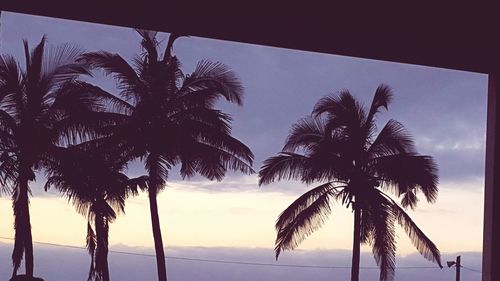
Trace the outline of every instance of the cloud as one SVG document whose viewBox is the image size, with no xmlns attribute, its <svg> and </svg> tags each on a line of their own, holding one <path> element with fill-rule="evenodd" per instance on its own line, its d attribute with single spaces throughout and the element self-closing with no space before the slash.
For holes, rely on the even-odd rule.
<svg viewBox="0 0 500 281">
<path fill-rule="evenodd" d="M 459 181 L 468 180 L 476 178 L 484 178 L 485 158 L 485 148 L 486 150 L 485 138 L 483 134 L 468 132 L 461 138 L 453 137 L 453 135 L 439 137 L 426 135 L 419 137 L 416 144 L 422 154 L 433 156 L 439 168 L 439 174 L 442 181 Z M 474 128 L 471 123 L 471 128 Z"/>
<path fill-rule="evenodd" d="M 346 250 L 299 250 L 285 253 L 275 262 L 272 249 L 256 248 L 215 248 L 193 247 L 173 247 L 166 249 L 168 275 L 172 280 L 187 281 L 197 280 L 228 281 L 237 280 L 241 281 L 302 280 L 349 280 L 351 252 Z M 43 277 L 47 281 L 85 280 L 89 263 L 89 257 L 84 249 L 72 249 L 43 245 L 35 245 L 35 255 L 36 275 Z M 130 281 L 145 280 L 155 280 L 156 267 L 152 249 L 140 247 L 129 247 L 125 245 L 114 245 L 109 249 L 116 251 L 146 254 L 142 256 L 113 253 L 109 254 L 110 271 L 112 280 Z M 424 259 L 417 253 L 397 257 L 397 267 L 401 268 L 396 271 L 396 280 L 404 280 L 409 281 L 426 280 L 430 281 L 453 280 L 454 274 L 454 268 L 445 268 L 441 269 Z M 378 272 L 376 265 L 370 252 L 363 252 L 361 259 L 361 280 L 377 280 Z M 481 253 L 477 252 L 461 253 L 463 265 L 470 269 L 481 269 Z M 0 259 L 3 265 L 9 264 L 9 254 L 12 245 L 0 243 Z M 478 280 L 481 276 L 476 272 L 466 269 L 462 269 L 462 280 L 467 281 Z M 1 266 L 0 271 L 0 280 L 7 280 L 10 274 L 8 266 Z M 443 261 L 455 259 L 456 253 L 443 254 Z M 228 263 L 226 262 L 237 262 L 267 264 L 275 266 Z M 305 265 L 313 267 L 295 267 L 286 265 Z M 333 268 L 313 268 L 315 266 L 328 267 Z M 410 268 L 408 267 L 426 267 L 424 268 Z"/>
<path fill-rule="evenodd" d="M 294 180 L 289 181 L 283 180 L 267 185 L 259 186 L 258 183 L 259 180 L 257 174 L 249 175 L 241 175 L 230 173 L 220 182 L 207 180 L 200 177 L 196 177 L 192 179 L 184 180 L 173 180 L 167 183 L 167 188 L 173 187 L 176 189 L 188 191 L 197 191 L 211 193 L 229 193 L 233 192 L 246 193 L 259 193 L 263 194 L 270 193 L 275 193 L 285 195 L 299 195 L 312 187 Z"/>
</svg>

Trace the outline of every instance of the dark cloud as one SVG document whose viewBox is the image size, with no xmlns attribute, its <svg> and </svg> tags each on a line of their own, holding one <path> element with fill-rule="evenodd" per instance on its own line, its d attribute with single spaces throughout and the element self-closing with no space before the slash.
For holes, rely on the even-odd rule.
<svg viewBox="0 0 500 281">
<path fill-rule="evenodd" d="M 286 252 L 275 262 L 273 249 L 181 247 L 173 247 L 166 250 L 168 258 L 167 263 L 169 278 L 178 281 L 206 280 L 217 281 L 292 280 L 296 281 L 305 280 L 349 280 L 351 252 L 347 250 L 298 250 L 291 252 Z M 35 245 L 35 274 L 42 277 L 47 281 L 85 280 L 88 272 L 89 258 L 84 249 L 72 249 L 41 245 Z M 155 274 L 156 270 L 154 257 L 150 256 L 153 252 L 152 248 L 134 247 L 128 247 L 124 245 L 114 245 L 110 250 L 144 254 L 144 256 L 110 253 L 109 257 L 111 280 L 131 281 L 144 280 L 156 280 Z M 454 269 L 446 268 L 440 269 L 417 254 L 411 254 L 397 257 L 397 266 L 402 268 L 396 271 L 396 280 L 414 281 L 421 280 L 435 281 L 454 280 Z M 476 252 L 460 253 L 463 265 L 468 269 L 462 269 L 462 281 L 480 280 L 480 274 L 471 270 L 481 270 L 481 253 Z M 362 253 L 361 264 L 361 280 L 378 280 L 378 271 L 371 253 Z M 7 280 L 10 275 L 9 258 L 11 249 L 11 245 L 0 243 L 0 280 Z M 231 261 L 270 264 L 282 266 L 263 266 L 200 261 L 199 260 Z M 333 267 L 345 267 L 343 268 L 308 268 L 286 267 L 282 265 L 303 265 Z M 443 261 L 454 260 L 457 253 L 443 254 Z M 430 268 L 407 269 L 407 267 L 432 267 Z M 187 260 L 178 258 L 188 258 L 197 260 Z"/>
<path fill-rule="evenodd" d="M 440 182 L 455 182 L 471 180 L 478 178 L 483 178 L 485 172 L 484 168 L 485 162 L 485 151 L 483 147 L 478 149 L 448 150 L 443 150 L 427 153 L 428 155 L 432 155 L 435 159 L 439 167 Z M 483 184 L 476 186 L 472 186 L 475 188 L 484 188 Z"/>
</svg>

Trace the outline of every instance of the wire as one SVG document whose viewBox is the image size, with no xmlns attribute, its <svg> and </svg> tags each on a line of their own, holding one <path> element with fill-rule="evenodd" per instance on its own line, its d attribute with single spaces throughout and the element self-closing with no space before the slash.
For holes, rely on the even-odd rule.
<svg viewBox="0 0 500 281">
<path fill-rule="evenodd" d="M 256 262 L 237 261 L 210 259 L 193 258 L 177 256 L 165 256 L 166 259 L 193 261 L 215 263 L 232 264 L 243 265 L 260 266 L 281 267 L 304 268 L 327 269 L 350 269 L 350 266 L 327 266 L 309 265 L 287 264 L 260 263 Z M 46 242 L 37 241 L 33 241 L 33 243 L 38 244 L 60 247 L 76 249 L 81 249 L 86 250 L 86 248 L 84 247 L 68 245 Z M 124 251 L 109 250 L 109 253 L 121 254 L 128 255 L 150 257 L 157 257 L 153 254 L 151 254 L 128 252 Z M 430 266 L 402 266 L 395 269 L 438 269 L 438 267 Z M 361 266 L 360 269 L 380 269 L 377 267 L 365 267 Z M 14 238 L 0 236 L 0 239 L 14 240 Z"/>
<path fill-rule="evenodd" d="M 472 268 L 467 267 L 463 265 L 461 265 L 461 267 L 467 270 L 478 273 L 482 273 L 483 272 Z"/>
</svg>

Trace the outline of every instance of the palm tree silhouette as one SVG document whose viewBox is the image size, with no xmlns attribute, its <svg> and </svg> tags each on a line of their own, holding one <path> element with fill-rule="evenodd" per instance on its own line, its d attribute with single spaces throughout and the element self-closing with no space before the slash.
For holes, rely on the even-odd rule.
<svg viewBox="0 0 500 281">
<path fill-rule="evenodd" d="M 121 172 L 125 167 L 126 163 L 114 155 L 85 151 L 76 146 L 68 149 L 61 149 L 45 166 L 47 179 L 45 190 L 54 187 L 72 202 L 79 213 L 87 217 L 87 246 L 91 259 L 88 281 L 94 280 L 99 281 L 110 281 L 107 257 L 108 253 L 108 239 L 109 223 L 113 222 L 119 213 L 124 213 L 125 201 L 129 196 L 137 194 L 137 187 L 147 187 L 147 177 L 143 176 L 131 179 Z"/>
<path fill-rule="evenodd" d="M 141 43 L 144 53 L 133 60 L 133 67 L 119 55 L 106 52 L 87 53 L 81 57 L 82 61 L 111 75 L 117 80 L 121 100 L 112 103 L 114 110 L 118 110 L 122 117 L 121 121 L 111 126 L 104 126 L 100 132 L 106 136 L 92 141 L 93 145 L 104 150 L 111 149 L 120 150 L 123 157 L 133 158 L 140 157 L 143 161 L 149 177 L 148 194 L 159 281 L 167 281 L 164 250 L 158 214 L 157 195 L 164 187 L 171 167 L 181 164 L 180 171 L 183 178 L 192 176 L 198 173 L 209 179 L 222 180 L 227 169 L 249 173 L 253 172 L 251 167 L 253 155 L 249 148 L 231 136 L 231 117 L 215 108 L 215 103 L 220 97 L 241 106 L 243 89 L 235 74 L 222 64 L 202 60 L 191 75 L 182 74 L 179 60 L 170 52 L 176 35 L 171 35 L 165 52 L 161 55 L 156 37 L 156 32 L 137 30 L 143 39 Z"/>
<path fill-rule="evenodd" d="M 440 253 L 434 244 L 415 224 L 403 208 L 415 208 L 418 202 L 417 193 L 421 191 L 428 202 L 435 202 L 438 191 L 437 185 L 438 179 L 436 165 L 431 157 L 417 154 L 411 137 L 401 124 L 391 118 L 377 136 L 376 131 L 376 115 L 382 107 L 387 108 L 392 98 L 390 87 L 381 84 L 376 91 L 369 112 L 345 89 L 337 96 L 328 96 L 320 99 L 313 109 L 312 116 L 300 120 L 293 126 L 282 150 L 278 155 L 266 159 L 259 173 L 259 185 L 268 184 L 276 180 L 287 179 L 296 179 L 307 184 L 317 182 L 321 184 L 302 195 L 280 214 L 276 224 L 277 234 L 275 249 L 277 259 L 282 250 L 292 250 L 309 235 L 321 226 L 331 211 L 330 205 L 331 201 L 338 201 L 354 210 L 354 230 L 351 281 L 359 281 L 360 244 L 368 244 L 372 246 L 375 261 L 380 268 L 380 280 L 394 280 L 396 244 L 395 221 L 402 226 L 419 252 L 427 259 L 436 262 L 441 268 Z M 401 197 L 401 206 L 384 192 L 393 192 L 397 197 Z"/>
<path fill-rule="evenodd" d="M 85 96 L 75 79 L 82 74 L 89 74 L 85 66 L 75 63 L 76 58 L 82 53 L 79 49 L 68 44 L 62 45 L 56 48 L 45 49 L 45 36 L 40 42 L 30 53 L 28 43 L 24 40 L 24 47 L 26 64 L 24 71 L 14 57 L 7 55 L 0 56 L 0 176 L 2 183 L 12 191 L 13 199 L 15 238 L 14 247 L 12 255 L 13 265 L 12 277 L 16 276 L 24 253 L 26 275 L 33 278 L 33 251 L 29 207 L 29 182 L 35 180 L 35 171 L 42 167 L 43 159 L 50 155 L 56 145 L 72 132 L 76 134 L 83 127 L 76 125 L 79 120 L 83 122 L 82 115 L 78 116 L 72 113 L 72 109 L 80 113 L 92 107 L 92 99 L 82 98 Z"/>
</svg>

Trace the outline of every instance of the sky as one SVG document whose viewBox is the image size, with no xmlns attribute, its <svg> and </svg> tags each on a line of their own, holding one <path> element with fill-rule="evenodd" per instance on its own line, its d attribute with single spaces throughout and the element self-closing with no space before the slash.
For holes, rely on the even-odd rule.
<svg viewBox="0 0 500 281">
<path fill-rule="evenodd" d="M 443 254 L 443 260 L 462 253 L 464 264 L 479 271 L 481 263 L 487 76 L 482 74 L 261 46 L 193 37 L 180 37 L 174 47 L 174 53 L 180 59 L 184 73 L 192 73 L 198 61 L 205 59 L 224 63 L 236 72 L 245 87 L 244 105 L 240 107 L 220 103 L 221 109 L 233 115 L 233 135 L 249 146 L 255 154 L 254 170 L 258 170 L 264 160 L 280 151 L 292 124 L 310 113 L 317 99 L 346 88 L 365 105 L 369 104 L 378 85 L 385 83 L 393 89 L 394 99 L 388 110 L 378 116 L 379 127 L 392 118 L 402 123 L 414 137 L 419 153 L 434 156 L 439 166 L 439 195 L 436 204 L 429 204 L 422 200 L 416 210 L 408 212 L 421 229 L 433 240 Z M 165 190 L 158 197 L 160 218 L 167 254 L 196 258 L 249 261 L 280 264 L 349 265 L 352 242 L 352 212 L 336 204 L 328 222 L 300 245 L 295 251 L 285 252 L 278 262 L 274 261 L 273 249 L 275 236 L 274 224 L 279 213 L 310 187 L 295 181 L 284 181 L 261 187 L 257 186 L 257 176 L 229 173 L 222 182 L 211 182 L 198 177 L 183 182 L 174 170 Z M 15 55 L 23 65 L 22 39 L 26 39 L 33 47 L 45 33 L 51 46 L 69 42 L 89 51 L 105 50 L 118 53 L 128 60 L 140 51 L 138 34 L 132 29 L 2 12 L 0 32 L 0 53 Z M 86 222 L 64 198 L 60 198 L 55 191 L 43 192 L 44 178 L 40 175 L 32 185 L 31 218 L 34 241 L 77 246 L 85 245 Z M 110 227 L 110 250 L 123 250 L 151 254 L 152 239 L 147 196 L 142 194 L 127 201 L 126 214 L 119 217 Z M 88 262 L 85 251 L 35 244 L 35 272 L 49 280 L 67 280 L 66 275 L 76 274 L 85 280 Z M 305 269 L 284 270 L 280 268 L 238 266 L 198 262 L 199 274 L 208 274 L 214 280 L 249 280 L 249 272 L 258 272 L 260 281 L 286 277 L 290 280 L 305 280 Z M 133 274 L 150 275 L 154 273 L 154 260 L 142 257 L 111 254 L 110 258 L 111 276 L 121 280 L 138 280 Z M 434 266 L 417 254 L 404 232 L 398 229 L 398 266 Z M 445 280 L 454 270 L 425 269 L 409 274 L 407 270 L 399 270 L 395 280 Z M 13 237 L 11 202 L 9 196 L 3 194 L 0 198 L 0 237 Z M 189 267 L 195 264 L 180 260 L 168 260 L 168 273 L 176 280 L 193 280 L 197 278 Z M 9 277 L 11 240 L 0 238 L 0 280 Z M 316 270 L 317 280 L 329 280 L 332 273 L 343 281 L 341 269 Z M 93 82 L 110 91 L 115 90 L 112 79 L 97 74 Z M 363 247 L 362 266 L 375 266 L 369 247 Z M 132 176 L 144 174 L 140 163 L 133 163 L 127 172 Z M 480 280 L 477 272 L 464 270 L 463 280 Z M 58 260 L 66 261 L 71 265 L 65 270 L 50 269 Z M 138 272 L 124 270 L 128 264 L 145 263 Z M 165 45 L 167 34 L 160 33 L 158 37 Z M 361 270 L 368 278 L 377 271 Z"/>
</svg>

